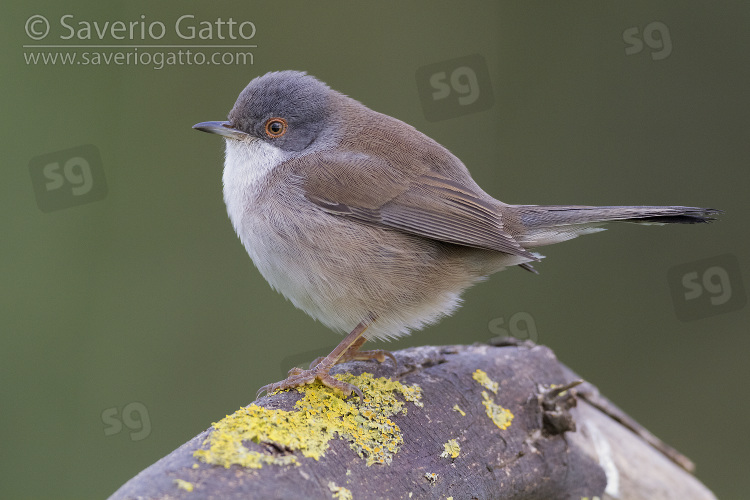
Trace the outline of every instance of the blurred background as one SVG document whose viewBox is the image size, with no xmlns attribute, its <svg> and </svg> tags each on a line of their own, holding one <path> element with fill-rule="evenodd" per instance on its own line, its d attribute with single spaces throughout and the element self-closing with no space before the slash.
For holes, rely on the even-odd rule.
<svg viewBox="0 0 750 500">
<path fill-rule="evenodd" d="M 243 2 L 24 2 L 2 16 L 2 129 L 4 165 L 0 187 L 0 395 L 0 498 L 100 498 L 228 413 L 252 401 L 258 386 L 281 379 L 290 367 L 326 353 L 341 340 L 272 291 L 253 266 L 227 219 L 221 191 L 223 141 L 190 129 L 195 122 L 223 119 L 248 81 L 270 70 L 303 69 L 370 107 L 414 125 L 461 157 L 485 191 L 510 204 L 685 205 L 722 208 L 727 213 L 711 225 L 653 227 L 610 225 L 608 231 L 544 249 L 538 276 L 513 268 L 466 292 L 464 308 L 438 325 L 382 347 L 394 350 L 414 345 L 471 343 L 509 334 L 544 344 L 649 430 L 697 462 L 697 476 L 722 499 L 747 498 L 747 434 L 741 425 L 750 409 L 747 287 L 750 249 L 747 218 L 748 200 L 750 6 L 744 2 L 435 2 L 287 2 L 283 5 Z"/>
</svg>

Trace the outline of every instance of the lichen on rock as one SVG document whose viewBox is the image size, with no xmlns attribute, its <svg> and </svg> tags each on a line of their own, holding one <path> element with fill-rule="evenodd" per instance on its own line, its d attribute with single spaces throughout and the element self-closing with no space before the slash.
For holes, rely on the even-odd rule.
<svg viewBox="0 0 750 500">
<path fill-rule="evenodd" d="M 200 450 L 195 451 L 194 456 L 205 463 L 229 467 L 234 464 L 250 468 L 260 468 L 267 464 L 280 465 L 299 465 L 295 452 L 316 460 L 324 456 L 330 440 L 337 436 L 349 442 L 351 448 L 368 464 L 389 464 L 403 442 L 402 430 L 390 417 L 407 411 L 407 401 L 422 407 L 420 386 L 414 385 L 408 386 L 384 377 L 375 378 L 369 372 L 356 376 L 346 373 L 335 376 L 340 380 L 353 384 L 361 389 L 364 397 L 360 405 L 358 398 L 342 399 L 340 392 L 318 383 L 295 388 L 304 395 L 295 405 L 295 411 L 267 409 L 253 404 L 240 409 L 215 424 Z M 270 443 L 281 453 L 250 450 L 245 443 Z M 404 400 L 397 398 L 399 392 Z"/>
</svg>

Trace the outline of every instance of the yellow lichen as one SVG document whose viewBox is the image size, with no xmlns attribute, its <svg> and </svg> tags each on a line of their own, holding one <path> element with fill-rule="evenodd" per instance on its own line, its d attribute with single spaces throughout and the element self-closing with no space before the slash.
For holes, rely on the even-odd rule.
<svg viewBox="0 0 750 500">
<path fill-rule="evenodd" d="M 487 416 L 502 430 L 505 430 L 510 426 L 514 416 L 509 410 L 502 407 L 494 402 L 486 391 L 482 391 L 483 403 L 486 409 Z"/>
<path fill-rule="evenodd" d="M 328 482 L 328 487 L 332 493 L 332 498 L 342 500 L 353 500 L 353 496 L 351 491 L 344 487 L 337 486 L 333 481 Z"/>
<path fill-rule="evenodd" d="M 204 448 L 194 451 L 194 456 L 204 462 L 229 467 L 234 464 L 252 468 L 260 468 L 266 464 L 285 465 L 298 464 L 295 455 L 250 450 L 245 443 L 270 443 L 283 452 L 299 451 L 303 456 L 318 459 L 325 455 L 330 440 L 337 436 L 348 441 L 352 449 L 370 465 L 376 463 L 389 464 L 403 442 L 400 427 L 389 418 L 393 415 L 406 412 L 406 404 L 395 396 L 398 391 L 405 400 L 421 406 L 421 389 L 418 385 L 407 386 L 383 377 L 375 379 L 372 374 L 365 373 L 358 376 L 347 374 L 336 375 L 337 379 L 356 385 L 363 393 L 363 404 L 356 397 L 343 400 L 340 393 L 317 382 L 296 389 L 305 395 L 295 405 L 296 411 L 272 410 L 253 405 L 240 409 L 213 425 L 213 429 L 204 443 Z"/>
<path fill-rule="evenodd" d="M 491 379 L 489 377 L 487 373 L 480 369 L 477 369 L 472 375 L 473 379 L 487 389 L 492 391 L 493 393 L 497 394 L 499 384 Z"/>
<path fill-rule="evenodd" d="M 455 411 L 459 412 L 462 416 L 466 416 L 466 413 L 457 405 L 459 404 L 455 404 L 452 409 Z"/>
<path fill-rule="evenodd" d="M 193 484 L 187 481 L 180 479 L 174 479 L 174 482 L 178 488 L 182 489 L 188 492 L 192 492 L 194 488 Z"/>
<path fill-rule="evenodd" d="M 459 456 L 460 452 L 460 446 L 456 439 L 451 439 L 446 443 L 444 445 L 444 450 L 441 454 L 441 458 L 455 458 Z"/>
</svg>

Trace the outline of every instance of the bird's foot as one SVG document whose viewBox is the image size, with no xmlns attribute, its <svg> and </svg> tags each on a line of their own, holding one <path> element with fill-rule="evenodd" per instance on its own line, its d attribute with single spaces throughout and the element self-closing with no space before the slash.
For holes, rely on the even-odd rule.
<svg viewBox="0 0 750 500">
<path fill-rule="evenodd" d="M 382 363 L 389 357 L 397 367 L 397 361 L 391 352 L 380 350 L 359 351 L 359 348 L 366 342 L 363 333 L 374 319 L 374 315 L 359 323 L 339 344 L 328 356 L 316 359 L 307 371 L 299 368 L 292 368 L 288 373 L 288 377 L 282 381 L 261 387 L 257 393 L 256 398 L 265 390 L 270 394 L 278 390 L 287 389 L 310 384 L 319 379 L 323 385 L 340 391 L 347 397 L 353 392 L 358 394 L 360 402 L 364 401 L 362 391 L 356 386 L 339 380 L 330 375 L 331 368 L 337 364 L 352 360 L 367 360 L 374 359 Z"/>
<path fill-rule="evenodd" d="M 391 352 L 379 349 L 375 350 L 357 351 L 350 354 L 348 351 L 344 356 L 344 361 L 355 360 L 365 361 L 368 360 L 375 360 L 382 364 L 387 358 L 393 361 L 395 367 L 399 365 L 395 357 Z"/>
<path fill-rule="evenodd" d="M 387 358 L 393 361 L 394 366 L 398 366 L 398 363 L 394 355 L 388 351 L 378 349 L 374 350 L 361 351 L 357 350 L 353 351 L 349 350 L 345 352 L 336 364 L 343 363 L 349 361 L 362 361 L 375 360 L 382 364 Z M 310 368 L 317 366 L 325 357 L 318 357 L 310 364 Z M 292 368 L 289 373 L 290 377 L 295 369 L 301 371 L 299 368 Z"/>
<path fill-rule="evenodd" d="M 308 370 L 302 370 L 298 368 L 292 368 L 289 372 L 288 376 L 285 380 L 264 386 L 259 389 L 256 398 L 264 391 L 270 394 L 278 390 L 288 389 L 311 384 L 316 380 L 320 380 L 322 384 L 333 389 L 338 390 L 348 397 L 354 391 L 359 397 L 361 403 L 363 399 L 363 395 L 361 390 L 354 385 L 337 379 L 330 375 L 331 366 L 323 363 L 319 363 L 314 367 Z"/>
</svg>

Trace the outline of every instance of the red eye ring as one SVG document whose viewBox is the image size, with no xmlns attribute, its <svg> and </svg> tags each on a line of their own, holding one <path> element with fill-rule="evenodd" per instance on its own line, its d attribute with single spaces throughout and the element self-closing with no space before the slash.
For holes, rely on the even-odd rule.
<svg viewBox="0 0 750 500">
<path fill-rule="evenodd" d="M 288 124 L 286 120 L 282 118 L 278 117 L 274 117 L 267 120 L 265 124 L 265 131 L 266 135 L 270 138 L 277 138 L 283 136 L 286 132 L 288 128 Z"/>
</svg>

